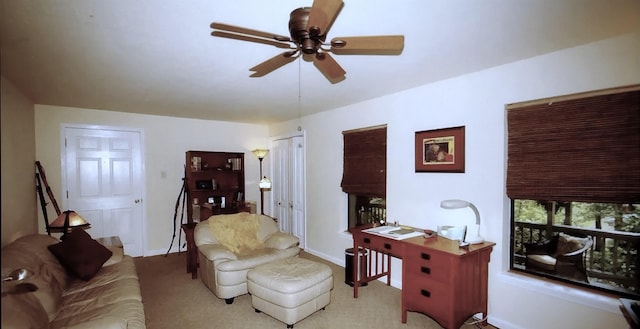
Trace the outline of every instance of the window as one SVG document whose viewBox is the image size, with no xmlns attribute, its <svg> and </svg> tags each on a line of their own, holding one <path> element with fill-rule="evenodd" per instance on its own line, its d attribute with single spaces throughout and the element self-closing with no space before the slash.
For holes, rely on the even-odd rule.
<svg viewBox="0 0 640 329">
<path fill-rule="evenodd" d="M 343 164 L 343 176 L 341 184 L 342 190 L 348 194 L 348 225 L 347 229 L 364 224 L 384 224 L 386 220 L 386 144 L 387 134 L 386 125 L 347 131 L 343 132 L 344 145 Z"/>
<path fill-rule="evenodd" d="M 638 256 L 640 238 L 640 85 L 511 105 L 507 106 L 508 141 L 507 194 L 511 200 L 511 269 L 623 296 L 640 297 L 640 267 Z"/>
</svg>

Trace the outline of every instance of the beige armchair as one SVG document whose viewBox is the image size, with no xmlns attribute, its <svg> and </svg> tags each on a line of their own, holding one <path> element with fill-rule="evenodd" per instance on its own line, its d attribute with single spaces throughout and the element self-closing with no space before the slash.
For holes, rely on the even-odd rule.
<svg viewBox="0 0 640 329">
<path fill-rule="evenodd" d="M 271 217 L 261 215 L 244 213 L 225 215 L 217 215 L 197 224 L 194 233 L 194 240 L 198 251 L 199 267 L 198 272 L 203 283 L 219 298 L 225 299 L 226 304 L 232 304 L 235 297 L 248 293 L 247 282 L 247 272 L 256 266 L 278 260 L 297 256 L 300 251 L 298 238 L 293 235 L 279 231 L 277 224 Z"/>
</svg>

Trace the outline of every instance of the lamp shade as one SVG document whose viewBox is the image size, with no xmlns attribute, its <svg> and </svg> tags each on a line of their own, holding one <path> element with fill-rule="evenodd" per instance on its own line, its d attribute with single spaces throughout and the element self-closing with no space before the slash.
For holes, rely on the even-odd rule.
<svg viewBox="0 0 640 329">
<path fill-rule="evenodd" d="M 441 208 L 448 209 L 458 209 L 467 208 L 467 207 L 472 209 L 476 217 L 476 221 L 477 229 L 476 235 L 468 236 L 466 237 L 465 242 L 468 242 L 472 244 L 476 244 L 484 242 L 484 239 L 479 235 L 480 221 L 480 217 L 479 212 L 476 206 L 470 202 L 464 200 L 454 199 L 449 200 L 443 200 L 440 204 Z"/>
<path fill-rule="evenodd" d="M 71 230 L 77 228 L 88 228 L 90 225 L 85 219 L 73 210 L 66 210 L 59 215 L 54 221 L 49 224 L 50 229 L 66 233 Z"/>
<path fill-rule="evenodd" d="M 268 149 L 255 149 L 251 152 L 259 159 L 262 160 L 266 155 L 269 151 Z"/>
</svg>

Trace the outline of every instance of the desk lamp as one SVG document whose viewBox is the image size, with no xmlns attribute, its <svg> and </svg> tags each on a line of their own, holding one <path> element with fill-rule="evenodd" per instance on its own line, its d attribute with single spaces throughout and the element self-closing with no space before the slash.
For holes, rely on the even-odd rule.
<svg viewBox="0 0 640 329">
<path fill-rule="evenodd" d="M 472 209 L 475 214 L 476 218 L 477 231 L 475 236 L 467 236 L 464 242 L 467 242 L 471 244 L 478 244 L 484 242 L 484 238 L 479 235 L 480 221 L 480 217 L 479 212 L 475 205 L 470 202 L 462 200 L 453 199 L 451 200 L 445 200 L 441 202 L 440 207 L 446 209 L 460 209 L 468 207 Z"/>
</svg>

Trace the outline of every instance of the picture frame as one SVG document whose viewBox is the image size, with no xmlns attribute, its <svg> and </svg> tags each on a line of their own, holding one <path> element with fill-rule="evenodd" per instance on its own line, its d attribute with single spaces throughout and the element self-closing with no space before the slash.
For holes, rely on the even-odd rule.
<svg viewBox="0 0 640 329">
<path fill-rule="evenodd" d="M 421 131 L 415 132 L 415 172 L 440 172 L 465 173 L 465 126 L 447 128 Z"/>
</svg>

